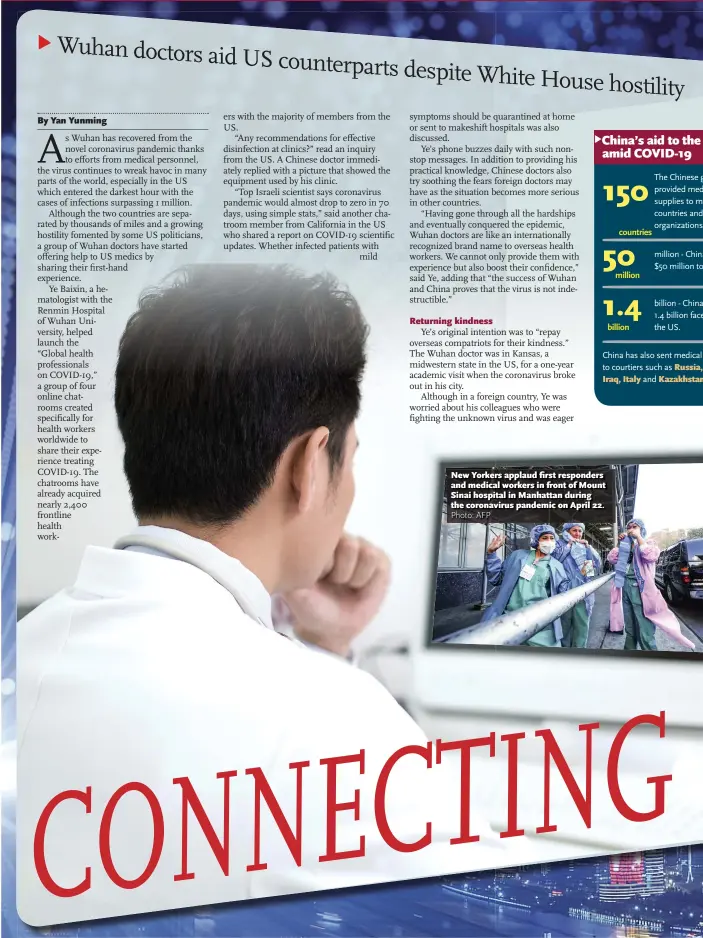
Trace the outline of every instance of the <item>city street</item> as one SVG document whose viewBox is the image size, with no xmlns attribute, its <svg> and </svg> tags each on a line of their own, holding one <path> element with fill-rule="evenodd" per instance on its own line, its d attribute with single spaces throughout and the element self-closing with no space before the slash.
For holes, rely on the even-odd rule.
<svg viewBox="0 0 703 938">
<path fill-rule="evenodd" d="M 594 608 L 590 625 L 588 647 L 596 649 L 624 649 L 625 633 L 610 633 L 609 628 L 609 606 L 611 585 L 609 581 L 596 592 Z M 472 604 L 466 604 L 461 606 L 443 610 L 436 613 L 434 622 L 435 636 L 440 637 L 478 623 L 482 612 Z M 695 653 L 703 653 L 703 601 L 692 601 L 685 605 L 670 607 L 681 623 L 683 634 L 696 644 Z M 658 650 L 683 652 L 683 648 L 659 630 L 656 631 Z"/>
<path fill-rule="evenodd" d="M 608 583 L 596 592 L 593 612 L 590 625 L 588 648 L 623 649 L 625 640 L 624 633 L 610 633 L 609 628 L 609 606 L 611 585 Z M 703 601 L 685 606 L 670 607 L 682 624 L 682 633 L 696 644 L 695 653 L 703 652 Z M 656 636 L 658 651 L 686 651 L 680 645 L 657 629 Z"/>
<path fill-rule="evenodd" d="M 695 634 L 699 641 L 703 642 L 703 601 L 700 600 L 696 601 L 692 601 L 687 605 L 673 607 L 673 611 L 689 630 Z"/>
</svg>

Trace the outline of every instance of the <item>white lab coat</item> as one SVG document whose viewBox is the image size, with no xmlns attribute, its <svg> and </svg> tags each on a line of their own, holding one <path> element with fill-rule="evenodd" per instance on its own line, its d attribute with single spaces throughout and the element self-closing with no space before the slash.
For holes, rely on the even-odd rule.
<svg viewBox="0 0 703 938">
<path fill-rule="evenodd" d="M 193 559 L 188 562 L 136 550 L 87 548 L 74 586 L 48 600 L 18 624 L 18 727 L 17 882 L 19 917 L 34 926 L 473 870 L 508 864 L 504 841 L 474 818 L 471 831 L 483 835 L 478 843 L 449 846 L 459 826 L 459 780 L 449 760 L 430 770 L 416 754 L 401 759 L 391 773 L 387 797 L 388 823 L 399 840 L 416 841 L 432 821 L 433 845 L 409 854 L 392 850 L 380 837 L 374 814 L 374 790 L 381 764 L 399 747 L 428 742 L 418 726 L 374 678 L 341 660 L 311 650 L 276 633 L 271 627 L 270 598 L 255 575 L 211 545 L 178 532 L 139 528 Z M 140 782 L 156 793 L 164 819 L 164 847 L 152 876 L 137 888 L 121 888 L 107 877 L 97 844 L 104 807 L 117 789 L 129 782 Z M 123 880 L 137 879 L 147 865 L 153 843 L 154 817 L 143 794 L 133 791 L 119 800 L 110 829 L 110 857 Z M 254 860 L 254 779 L 245 769 L 262 768 L 292 830 L 296 834 L 296 771 L 290 763 L 310 762 L 302 771 L 302 858 L 298 867 L 265 802 L 261 806 L 261 860 L 268 868 L 247 872 Z M 181 871 L 182 786 L 172 780 L 188 777 L 212 823 L 212 831 L 223 844 L 224 780 L 216 774 L 237 770 L 230 782 L 229 870 L 226 876 L 193 811 L 189 810 L 187 871 L 195 878 L 173 880 Z M 90 814 L 79 800 L 63 801 L 51 815 L 46 829 L 45 856 L 50 876 L 65 889 L 81 884 L 90 866 L 91 888 L 73 897 L 54 897 L 40 882 L 33 855 L 36 823 L 45 805 L 61 791 L 91 789 Z M 359 754 L 366 754 L 363 775 L 358 760 L 337 768 L 336 801 L 350 803 L 359 789 L 359 812 L 340 810 L 336 813 L 336 851 L 354 850 L 365 837 L 365 856 L 321 863 L 328 849 L 326 821 L 327 771 L 319 759 Z"/>
</svg>

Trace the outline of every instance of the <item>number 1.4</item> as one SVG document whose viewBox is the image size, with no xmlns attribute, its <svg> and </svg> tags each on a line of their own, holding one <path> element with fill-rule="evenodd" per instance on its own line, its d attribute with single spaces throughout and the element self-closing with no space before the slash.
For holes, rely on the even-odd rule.
<svg viewBox="0 0 703 938">
<path fill-rule="evenodd" d="M 636 323 L 642 314 L 639 308 L 639 300 L 634 300 L 623 310 L 621 309 L 615 310 L 615 305 L 613 300 L 602 300 L 606 308 L 606 315 L 611 316 L 615 315 L 620 316 L 631 316 Z"/>
</svg>

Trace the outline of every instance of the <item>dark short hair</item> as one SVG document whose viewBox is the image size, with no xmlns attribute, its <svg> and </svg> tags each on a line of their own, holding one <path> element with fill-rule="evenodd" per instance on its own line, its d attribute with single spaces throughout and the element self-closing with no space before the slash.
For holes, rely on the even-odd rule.
<svg viewBox="0 0 703 938">
<path fill-rule="evenodd" d="M 328 449 L 332 470 L 343 460 L 346 433 L 358 414 L 368 328 L 355 299 L 330 275 L 308 276 L 285 265 L 225 264 L 185 266 L 163 284 L 144 293 L 121 338 L 116 372 L 115 403 L 118 425 L 125 445 L 124 466 L 136 517 L 178 516 L 197 523 L 225 523 L 239 517 L 253 505 L 272 482 L 278 462 L 287 446 L 297 437 L 324 425 L 330 432 Z"/>
</svg>

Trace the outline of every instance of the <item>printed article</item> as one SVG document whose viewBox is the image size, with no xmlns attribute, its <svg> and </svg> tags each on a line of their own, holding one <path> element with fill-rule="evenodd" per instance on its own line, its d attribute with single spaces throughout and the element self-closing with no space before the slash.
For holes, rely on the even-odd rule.
<svg viewBox="0 0 703 938">
<path fill-rule="evenodd" d="M 534 466 L 446 469 L 442 511 L 433 640 L 461 643 L 654 652 L 659 651 L 702 651 L 698 602 L 703 598 L 703 532 L 700 500 L 690 496 L 702 471 L 701 463 L 669 465 Z M 650 532 L 640 517 L 622 518 L 634 512 L 664 521 L 673 508 L 694 522 L 681 529 L 662 526 Z M 662 504 L 661 491 L 681 491 L 680 505 Z"/>
<path fill-rule="evenodd" d="M 703 86 L 699 62 L 140 19 L 46 10 L 24 14 L 18 29 L 18 717 L 17 884 L 20 916 L 33 926 L 644 849 L 703 840 L 703 816 L 686 795 L 699 784 L 703 747 L 692 673 L 703 649 L 703 517 L 698 408 L 703 402 Z M 393 640 L 410 653 L 413 676 L 405 710 L 355 660 L 364 643 Z M 442 713 L 457 722 L 436 732 Z"/>
</svg>

